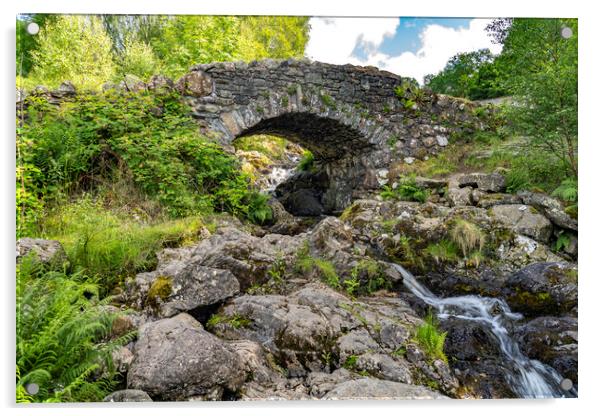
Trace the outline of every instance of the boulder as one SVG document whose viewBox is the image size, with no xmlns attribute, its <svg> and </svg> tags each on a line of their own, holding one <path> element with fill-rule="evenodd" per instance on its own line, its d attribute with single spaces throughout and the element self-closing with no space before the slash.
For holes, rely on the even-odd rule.
<svg viewBox="0 0 602 416">
<path fill-rule="evenodd" d="M 239 356 L 223 341 L 204 330 L 201 324 L 188 314 L 183 313 L 173 317 L 145 324 L 140 329 L 134 352 L 135 357 L 130 367 L 127 377 L 127 388 L 145 390 L 151 397 L 162 400 L 181 400 L 193 397 L 212 399 L 221 399 L 225 391 L 236 392 L 244 382 L 244 370 Z"/>
<path fill-rule="evenodd" d="M 289 213 L 299 216 L 318 216 L 324 214 L 324 208 L 320 200 L 320 194 L 310 189 L 299 189 L 285 195 L 284 197 L 280 198 L 280 201 Z"/>
<path fill-rule="evenodd" d="M 553 367 L 562 377 L 570 379 L 574 384 L 578 384 L 578 331 L 577 318 L 569 317 L 558 317 L 547 316 L 536 318 L 517 328 L 514 332 L 514 336 L 523 352 L 531 359 L 536 359 Z"/>
<path fill-rule="evenodd" d="M 285 235 L 273 234 L 268 234 L 260 238 L 251 235 L 235 227 L 227 226 L 217 230 L 211 237 L 200 242 L 194 250 L 193 254 L 195 261 L 204 266 L 228 270 L 238 279 L 241 292 L 255 284 L 262 284 L 269 279 L 268 271 L 278 259 L 288 263 L 293 262 L 303 242 L 303 239 Z"/>
<path fill-rule="evenodd" d="M 490 174 L 482 173 L 472 173 L 458 177 L 458 184 L 460 188 L 468 187 L 477 188 L 484 192 L 501 192 L 505 190 L 506 186 L 505 177 L 501 173 L 495 172 Z"/>
<path fill-rule="evenodd" d="M 349 380 L 337 385 L 323 397 L 326 399 L 336 400 L 389 399 L 443 399 L 448 397 L 422 386 L 394 382 L 369 378 L 362 378 L 357 380 Z"/>
<path fill-rule="evenodd" d="M 522 200 L 524 204 L 530 205 L 535 207 L 540 211 L 552 222 L 559 227 L 574 231 L 578 231 L 578 225 L 577 220 L 569 216 L 565 211 L 561 203 L 556 199 L 545 194 L 526 191 L 522 191 L 517 194 Z"/>
<path fill-rule="evenodd" d="M 145 392 L 141 390 L 133 389 L 125 389 L 123 390 L 118 390 L 113 392 L 104 398 L 102 402 L 151 402 L 153 401 L 149 395 Z"/>
<path fill-rule="evenodd" d="M 195 315 L 195 310 L 200 312 L 203 307 L 208 307 L 218 304 L 239 293 L 240 286 L 236 277 L 230 271 L 200 265 L 198 260 L 190 259 L 186 261 L 174 261 L 159 270 L 151 272 L 138 274 L 129 288 L 138 296 L 143 306 L 152 308 L 156 315 L 162 317 L 170 317 L 182 312 L 189 312 Z"/>
<path fill-rule="evenodd" d="M 199 97 L 203 97 L 209 95 L 213 92 L 214 84 L 210 76 L 202 71 L 194 71 L 188 73 L 183 76 L 176 82 L 175 87 L 177 91 L 186 96 Z"/>
<path fill-rule="evenodd" d="M 58 264 L 68 260 L 63 248 L 59 241 L 51 240 L 28 238 L 22 238 L 16 241 L 16 260 L 18 262 L 25 256 L 31 253 L 40 263 L 47 264 L 51 263 Z"/>
<path fill-rule="evenodd" d="M 496 205 L 491 208 L 491 212 L 493 217 L 506 226 L 510 228 L 517 233 L 533 238 L 539 242 L 547 243 L 552 235 L 553 228 L 551 222 L 544 216 L 540 214 L 535 208 L 525 205 L 513 205 Z"/>
<path fill-rule="evenodd" d="M 448 190 L 447 197 L 449 203 L 452 207 L 459 206 L 468 206 L 472 205 L 472 201 L 471 197 L 472 191 L 470 188 L 454 188 L 450 187 Z"/>
<path fill-rule="evenodd" d="M 569 263 L 550 262 L 552 263 L 534 263 L 520 270 L 509 277 L 504 284 L 504 292 L 509 305 L 517 311 L 532 315 L 567 313 L 576 308 L 578 296 L 577 277 L 577 266 Z"/>
</svg>

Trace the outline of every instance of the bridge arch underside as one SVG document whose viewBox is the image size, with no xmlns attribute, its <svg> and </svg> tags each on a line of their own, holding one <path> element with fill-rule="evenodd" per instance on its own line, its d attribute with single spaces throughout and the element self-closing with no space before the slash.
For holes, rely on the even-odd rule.
<svg viewBox="0 0 602 416">
<path fill-rule="evenodd" d="M 369 142 L 369 138 L 365 137 L 361 132 L 351 126 L 346 125 L 334 119 L 307 112 L 292 112 L 280 115 L 276 117 L 264 119 L 240 133 L 237 137 L 243 137 L 258 134 L 269 134 L 283 137 L 304 147 L 312 152 L 318 164 L 324 164 L 369 151 L 374 145 Z"/>
<path fill-rule="evenodd" d="M 277 187 L 275 195 L 291 214 L 303 216 L 313 216 L 341 211 L 352 201 L 354 190 L 364 181 L 366 157 L 379 149 L 371 141 L 371 136 L 365 134 L 353 126 L 348 125 L 339 120 L 310 112 L 290 112 L 262 119 L 252 126 L 242 131 L 233 139 L 261 134 L 268 134 L 282 137 L 303 147 L 313 153 L 315 161 L 311 172 L 299 172 Z"/>
</svg>

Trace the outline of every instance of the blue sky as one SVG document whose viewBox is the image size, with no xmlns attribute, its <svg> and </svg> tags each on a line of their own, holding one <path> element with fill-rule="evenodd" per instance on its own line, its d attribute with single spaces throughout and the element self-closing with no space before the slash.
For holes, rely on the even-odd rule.
<svg viewBox="0 0 602 416">
<path fill-rule="evenodd" d="M 454 18 L 415 18 L 411 17 L 393 18 L 320 18 L 311 18 L 310 40 L 306 50 L 307 56 L 315 60 L 339 64 L 372 65 L 405 76 L 411 76 L 421 82 L 424 76 L 441 70 L 449 58 L 460 52 L 467 52 L 487 47 L 494 53 L 499 53 L 500 46 L 492 44 L 484 28 L 490 19 Z"/>
</svg>

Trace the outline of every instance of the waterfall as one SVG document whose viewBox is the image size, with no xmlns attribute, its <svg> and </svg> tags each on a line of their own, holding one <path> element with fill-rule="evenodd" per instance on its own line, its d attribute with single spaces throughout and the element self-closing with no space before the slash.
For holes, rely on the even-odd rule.
<svg viewBox="0 0 602 416">
<path fill-rule="evenodd" d="M 521 319 L 522 315 L 511 311 L 506 302 L 500 299 L 472 295 L 444 298 L 438 297 L 425 287 L 420 284 L 413 275 L 398 264 L 390 263 L 403 277 L 403 285 L 415 295 L 436 310 L 440 319 L 445 319 L 452 317 L 465 320 L 481 322 L 486 325 L 499 341 L 500 349 L 507 361 L 507 368 L 506 375 L 509 385 L 518 396 L 524 398 L 539 398 L 576 397 L 576 392 L 573 388 L 567 392 L 560 387 L 562 378 L 553 368 L 538 361 L 527 358 L 520 350 L 517 343 L 510 337 L 505 326 L 507 322 Z"/>
</svg>

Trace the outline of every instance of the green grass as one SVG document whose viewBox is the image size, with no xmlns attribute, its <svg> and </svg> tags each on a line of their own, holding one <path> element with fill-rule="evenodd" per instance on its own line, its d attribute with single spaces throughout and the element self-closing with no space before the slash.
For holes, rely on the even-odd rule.
<svg viewBox="0 0 602 416">
<path fill-rule="evenodd" d="M 425 319 L 424 323 L 417 327 L 415 337 L 418 344 L 430 359 L 440 359 L 447 363 L 447 358 L 443 350 L 447 333 L 439 330 L 437 321 L 433 314 L 429 313 Z"/>
<path fill-rule="evenodd" d="M 455 262 L 459 259 L 457 246 L 452 242 L 448 240 L 441 240 L 440 242 L 434 243 L 429 244 L 424 250 L 424 254 L 432 258 L 437 263 L 451 263 Z"/>
<path fill-rule="evenodd" d="M 260 135 L 255 135 L 238 138 L 234 142 L 234 146 L 237 150 L 250 151 L 257 151 L 267 156 L 271 159 L 277 161 L 284 159 L 287 145 L 288 144 L 287 140 L 281 137 L 269 135 L 259 134 Z"/>
<path fill-rule="evenodd" d="M 409 201 L 414 201 L 424 203 L 430 194 L 429 190 L 421 188 L 417 185 L 415 177 L 411 177 L 404 178 L 400 177 L 397 188 L 393 188 L 387 185 L 384 186 L 380 194 L 384 200 L 391 199 Z"/>
<path fill-rule="evenodd" d="M 330 262 L 324 259 L 313 257 L 309 254 L 309 245 L 304 245 L 297 255 L 297 258 L 295 264 L 295 269 L 297 272 L 307 274 L 313 271 L 317 271 L 321 279 L 329 286 L 337 290 L 343 289 L 340 280 L 340 279 L 333 264 Z"/>
<path fill-rule="evenodd" d="M 476 249 L 481 250 L 485 243 L 486 237 L 482 230 L 476 225 L 468 221 L 461 219 L 456 219 L 449 233 L 452 240 L 461 250 L 465 258 L 470 252 Z"/>
<path fill-rule="evenodd" d="M 235 313 L 234 315 L 228 316 L 217 314 L 212 315 L 209 319 L 206 324 L 207 329 L 213 329 L 219 324 L 228 324 L 234 328 L 237 329 L 248 327 L 252 322 L 250 319 L 242 315 Z"/>
<path fill-rule="evenodd" d="M 63 402 L 99 401 L 117 387 L 118 383 L 111 356 L 112 351 L 134 339 L 135 333 L 126 334 L 118 338 L 109 338 L 112 324 L 117 315 L 105 307 L 111 299 L 100 300 L 100 287 L 82 273 L 68 274 L 61 271 L 47 270 L 30 257 L 23 259 L 17 267 L 17 290 L 16 299 L 17 311 L 16 356 L 18 401 Z M 40 388 L 38 393 L 30 396 L 24 392 L 24 386 L 35 382 Z"/>
<path fill-rule="evenodd" d="M 203 224 L 199 217 L 191 217 L 154 224 L 139 222 L 133 217 L 107 209 L 103 205 L 102 200 L 85 197 L 77 201 L 57 209 L 44 221 L 43 237 L 60 241 L 64 247 L 72 268 L 82 270 L 88 275 L 97 278 L 104 292 L 108 292 L 125 278 L 138 272 L 152 269 L 156 264 L 156 252 L 165 246 L 174 246 L 195 240 L 198 232 Z"/>
</svg>

